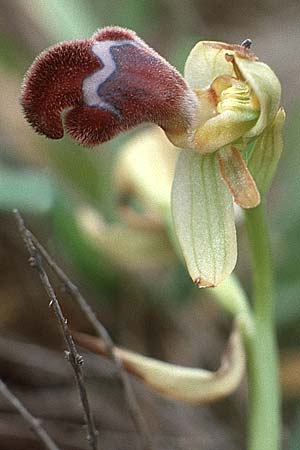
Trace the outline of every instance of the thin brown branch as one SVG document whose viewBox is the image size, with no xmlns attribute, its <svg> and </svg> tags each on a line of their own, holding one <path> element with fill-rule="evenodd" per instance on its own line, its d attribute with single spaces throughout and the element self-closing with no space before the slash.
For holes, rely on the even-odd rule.
<svg viewBox="0 0 300 450">
<path fill-rule="evenodd" d="M 20 401 L 8 388 L 4 382 L 0 378 L 0 391 L 3 396 L 11 403 L 28 424 L 31 429 L 36 435 L 44 445 L 47 450 L 60 450 L 59 448 L 48 434 L 41 424 L 40 420 L 34 417 Z"/>
<path fill-rule="evenodd" d="M 52 258 L 46 250 L 33 234 L 29 231 L 31 239 L 38 250 L 48 264 L 63 284 L 67 290 L 78 303 L 80 307 L 94 328 L 99 337 L 103 340 L 106 348 L 106 352 L 108 356 L 114 364 L 117 371 L 117 374 L 122 385 L 128 409 L 136 429 L 140 436 L 142 444 L 144 450 L 151 450 L 152 444 L 148 428 L 138 403 L 127 373 L 123 368 L 123 364 L 114 351 L 114 344 L 109 334 L 104 326 L 103 326 L 90 306 L 83 297 L 78 288 L 68 277 Z"/>
<path fill-rule="evenodd" d="M 38 272 L 43 286 L 50 300 L 49 306 L 53 308 L 55 314 L 60 325 L 68 351 L 66 351 L 66 356 L 73 369 L 79 392 L 83 408 L 85 421 L 87 426 L 88 433 L 87 438 L 92 450 L 97 450 L 97 433 L 90 407 L 87 392 L 85 386 L 83 373 L 82 369 L 83 359 L 78 352 L 73 339 L 57 298 L 46 272 L 43 266 L 41 257 L 32 239 L 32 236 L 25 226 L 23 218 L 16 209 L 14 212 L 18 225 L 20 233 L 30 256 L 29 261 L 31 266 L 35 268 Z"/>
</svg>

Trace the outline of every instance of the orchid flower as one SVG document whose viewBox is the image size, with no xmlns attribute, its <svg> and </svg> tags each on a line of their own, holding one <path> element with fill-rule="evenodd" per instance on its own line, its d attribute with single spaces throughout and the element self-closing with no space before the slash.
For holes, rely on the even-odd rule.
<svg viewBox="0 0 300 450">
<path fill-rule="evenodd" d="M 233 208 L 233 200 L 244 209 L 257 206 L 270 183 L 282 150 L 281 130 L 284 120 L 284 111 L 280 107 L 280 83 L 272 70 L 258 59 L 247 46 L 212 42 L 199 42 L 190 53 L 185 66 L 185 79 L 166 61 L 131 31 L 117 27 L 108 27 L 96 32 L 91 38 L 61 43 L 41 53 L 33 63 L 24 80 L 21 101 L 26 118 L 37 132 L 53 139 L 63 138 L 64 128 L 77 143 L 87 146 L 95 146 L 111 139 L 118 134 L 143 122 L 152 122 L 161 127 L 172 144 L 181 149 L 175 173 L 171 198 L 172 214 L 176 232 L 190 275 L 198 287 L 215 287 L 231 273 L 236 263 L 236 241 Z"/>
</svg>

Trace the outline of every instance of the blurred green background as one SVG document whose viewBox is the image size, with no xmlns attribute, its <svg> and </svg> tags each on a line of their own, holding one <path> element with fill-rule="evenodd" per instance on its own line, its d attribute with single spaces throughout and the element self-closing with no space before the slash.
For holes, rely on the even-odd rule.
<svg viewBox="0 0 300 450">
<path fill-rule="evenodd" d="M 126 145 L 148 127 L 131 131 L 98 148 L 82 149 L 66 137 L 60 141 L 51 141 L 36 135 L 25 121 L 18 101 L 23 76 L 37 54 L 47 47 L 59 41 L 90 36 L 96 29 L 108 25 L 118 25 L 131 28 L 182 72 L 187 55 L 195 43 L 201 39 L 240 43 L 246 38 L 252 38 L 254 52 L 275 71 L 282 83 L 282 101 L 287 113 L 284 153 L 269 197 L 269 212 L 276 278 L 276 313 L 279 343 L 282 355 L 282 378 L 284 387 L 285 437 L 284 447 L 290 450 L 300 449 L 298 404 L 300 397 L 300 103 L 299 95 L 300 76 L 300 6 L 299 1 L 259 0 L 239 0 L 232 2 L 201 0 L 109 0 L 1 0 L 0 71 L 1 100 L 0 110 L 0 330 L 2 335 L 9 333 L 49 346 L 59 345 L 55 325 L 45 329 L 49 313 L 40 311 L 40 293 L 37 280 L 27 267 L 25 256 L 11 213 L 13 208 L 19 208 L 36 234 L 82 289 L 118 342 L 151 355 L 187 364 L 206 366 L 214 370 L 228 333 L 229 321 L 212 302 L 208 294 L 193 287 L 184 267 L 176 255 L 162 218 L 135 190 L 123 185 L 115 174 Z M 242 219 L 238 226 L 239 252 L 237 272 L 247 292 L 251 293 L 251 275 L 249 271 L 249 253 Z M 75 327 L 88 330 L 88 326 L 76 311 L 76 307 L 66 297 L 65 307 Z M 225 447 L 236 449 L 244 439 L 243 434 L 240 439 Z M 213 414 L 226 421 L 218 409 Z M 211 354 L 206 354 L 208 346 Z"/>
</svg>

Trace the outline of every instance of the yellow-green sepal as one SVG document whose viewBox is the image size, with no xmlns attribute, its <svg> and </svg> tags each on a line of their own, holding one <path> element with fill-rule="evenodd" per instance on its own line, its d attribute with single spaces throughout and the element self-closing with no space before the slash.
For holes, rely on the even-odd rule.
<svg viewBox="0 0 300 450">
<path fill-rule="evenodd" d="M 204 41 L 199 41 L 191 51 L 186 61 L 184 75 L 186 81 L 192 89 L 204 89 L 209 87 L 209 86 L 216 77 L 226 75 L 233 76 L 233 67 L 231 63 L 226 60 L 225 55 L 226 51 L 222 48 L 216 48 L 215 44 L 219 44 L 214 42 Z"/>
<path fill-rule="evenodd" d="M 280 108 L 276 116 L 271 125 L 267 127 L 264 131 L 256 140 L 248 162 L 248 167 L 252 174 L 255 180 L 259 190 L 262 195 L 266 193 L 269 188 L 277 167 L 283 148 L 283 143 L 282 130 L 285 119 L 285 113 L 283 108 Z"/>
<path fill-rule="evenodd" d="M 234 220 L 232 196 L 220 177 L 218 162 L 214 155 L 202 155 L 193 151 L 182 151 L 178 158 L 172 190 L 171 205 L 174 227 L 181 248 L 191 277 L 198 287 L 211 287 L 216 286 L 231 273 L 236 263 L 237 252 L 236 245 L 236 234 Z"/>
</svg>

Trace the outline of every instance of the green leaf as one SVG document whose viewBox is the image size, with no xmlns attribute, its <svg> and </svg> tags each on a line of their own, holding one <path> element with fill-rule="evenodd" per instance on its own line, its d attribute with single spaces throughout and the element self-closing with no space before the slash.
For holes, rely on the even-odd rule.
<svg viewBox="0 0 300 450">
<path fill-rule="evenodd" d="M 211 372 L 203 369 L 186 367 L 172 364 L 148 357 L 142 355 L 122 348 L 114 347 L 114 354 L 123 362 L 124 368 L 143 380 L 143 382 L 159 393 L 166 397 L 190 404 L 198 404 L 216 401 L 229 395 L 236 390 L 241 382 L 245 368 L 245 354 L 238 322 L 235 322 L 227 347 L 222 358 L 220 368 L 215 372 Z M 75 340 L 82 346 L 95 353 L 106 354 L 106 349 L 101 339 L 81 333 L 75 333 Z"/>
<path fill-rule="evenodd" d="M 39 213 L 43 214 L 50 210 L 54 202 L 55 194 L 54 186 L 51 181 L 50 177 L 44 174 L 28 170 L 15 170 L 2 167 L 0 169 L 0 210 L 10 211 L 15 208 L 16 208 L 23 212 Z"/>
<path fill-rule="evenodd" d="M 219 171 L 218 163 L 215 155 L 203 155 L 190 151 L 182 151 L 178 159 L 172 191 L 172 212 L 175 229 L 189 272 L 191 277 L 199 287 L 212 287 L 217 285 L 231 273 L 236 263 L 237 252 L 236 247 L 236 234 L 235 229 L 232 197 L 222 180 Z"/>
<path fill-rule="evenodd" d="M 268 190 L 274 175 L 282 152 L 283 146 L 282 130 L 285 119 L 285 111 L 281 108 L 278 112 L 272 124 L 268 127 L 265 130 L 257 139 L 248 162 L 248 167 L 254 178 L 259 189 L 262 194 Z"/>
</svg>

